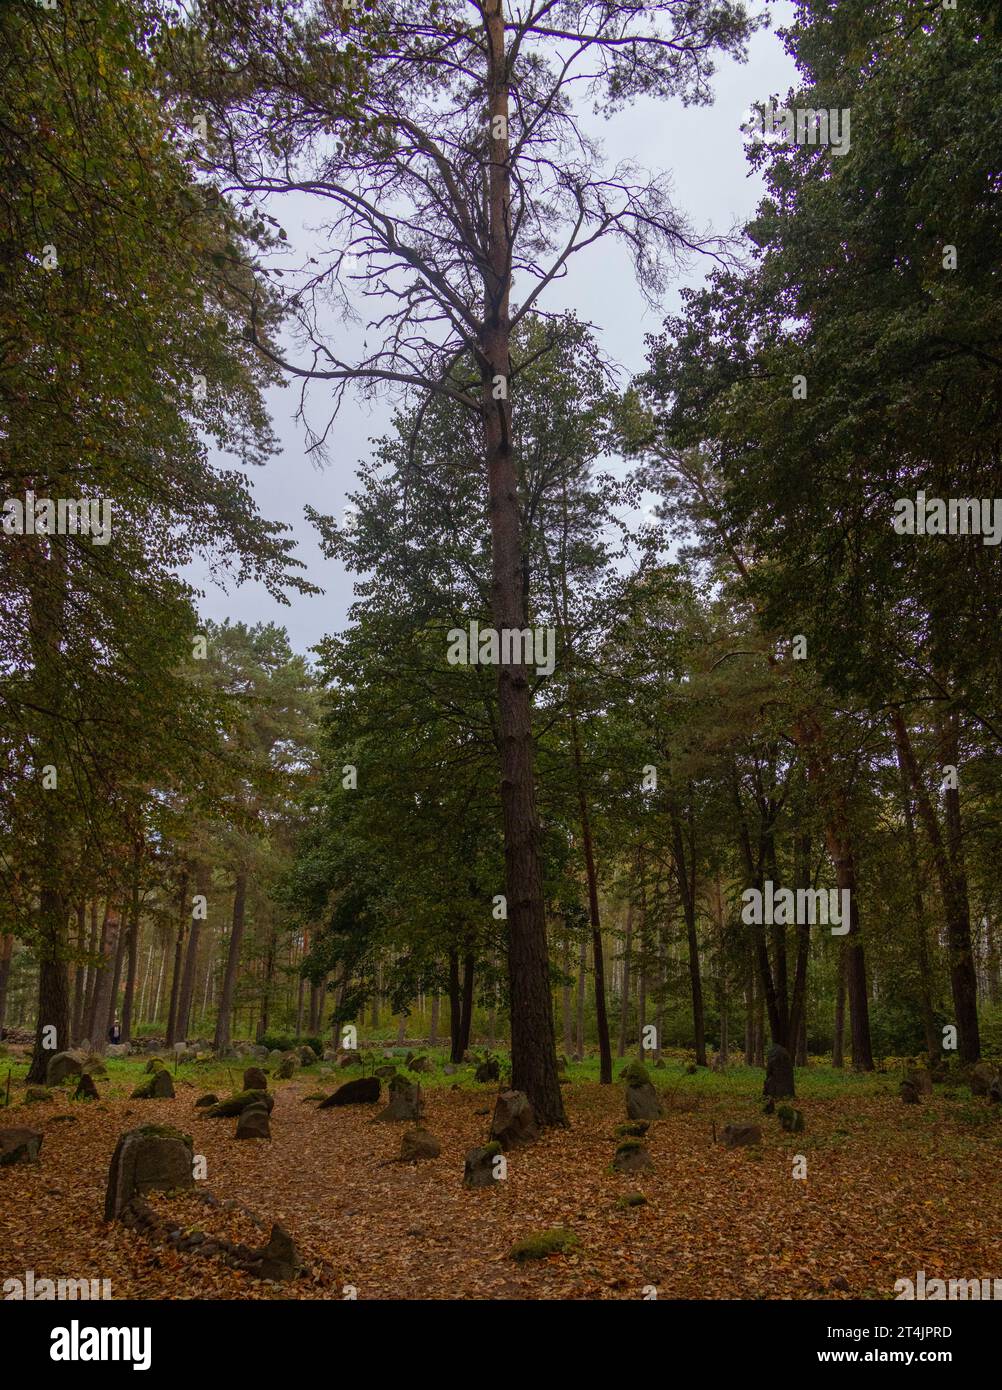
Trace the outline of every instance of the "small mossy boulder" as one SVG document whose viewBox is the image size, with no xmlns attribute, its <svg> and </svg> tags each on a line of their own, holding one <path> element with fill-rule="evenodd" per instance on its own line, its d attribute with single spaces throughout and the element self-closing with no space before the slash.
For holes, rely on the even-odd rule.
<svg viewBox="0 0 1002 1390">
<path fill-rule="evenodd" d="M 219 1103 L 219 1097 L 214 1093 L 208 1093 L 196 1099 L 195 1108 L 205 1108 L 213 1106 Z"/>
<path fill-rule="evenodd" d="M 521 1263 L 572 1252 L 579 1246 L 580 1242 L 576 1234 L 567 1228 L 558 1227 L 525 1237 L 511 1248 L 508 1256 L 517 1263 Z"/>
<path fill-rule="evenodd" d="M 615 1132 L 616 1136 L 622 1138 L 630 1137 L 637 1138 L 642 1138 L 649 1132 L 650 1126 L 650 1122 L 645 1120 L 628 1122 L 617 1125 Z"/>
<path fill-rule="evenodd" d="M 630 1085 L 642 1085 L 650 1082 L 649 1072 L 641 1061 L 634 1059 L 624 1067 L 620 1074 L 619 1079 Z"/>
<path fill-rule="evenodd" d="M 53 1100 L 52 1092 L 47 1087 L 33 1086 L 29 1086 L 25 1093 L 24 1100 L 27 1104 L 48 1102 Z"/>
<path fill-rule="evenodd" d="M 802 1111 L 787 1104 L 783 1104 L 778 1107 L 777 1116 L 784 1131 L 794 1133 L 804 1132 L 804 1117 Z"/>
<path fill-rule="evenodd" d="M 616 1206 L 622 1210 L 634 1209 L 648 1204 L 648 1199 L 642 1193 L 634 1192 L 620 1197 L 617 1201 Z"/>
<path fill-rule="evenodd" d="M 174 1098 L 175 1094 L 173 1082 L 170 1072 L 163 1067 L 153 1073 L 132 1092 L 131 1099 L 161 1099 Z"/>
</svg>

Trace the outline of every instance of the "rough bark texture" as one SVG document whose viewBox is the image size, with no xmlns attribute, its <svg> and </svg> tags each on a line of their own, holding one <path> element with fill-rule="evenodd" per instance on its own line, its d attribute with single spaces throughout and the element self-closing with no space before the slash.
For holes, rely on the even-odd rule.
<svg viewBox="0 0 1002 1390">
<path fill-rule="evenodd" d="M 214 1035 L 214 1048 L 217 1053 L 227 1050 L 231 1043 L 231 1022 L 242 939 L 244 930 L 247 881 L 246 871 L 242 869 L 236 874 L 230 937 L 226 964 Z M 300 1027 L 302 1011 L 302 980 L 300 980 L 299 1013 L 297 1021 L 297 1035 Z"/>
<path fill-rule="evenodd" d="M 525 1093 L 542 1124 L 566 1124 L 557 1066 L 539 852 L 539 830 L 535 799 L 530 693 L 525 666 L 500 664 L 498 670 L 502 818 L 504 827 L 511 1020 L 512 1087 Z M 491 601 L 496 630 L 523 628 L 523 560 L 517 472 L 512 444 L 510 404 L 506 398 L 494 399 L 495 377 L 510 381 L 511 180 L 507 134 L 508 84 L 502 0 L 488 0 L 483 11 L 487 62 L 487 116 L 503 124 L 504 134 L 492 141 L 487 184 L 488 264 L 484 272 L 485 323 L 481 374 L 492 557 Z"/>
</svg>

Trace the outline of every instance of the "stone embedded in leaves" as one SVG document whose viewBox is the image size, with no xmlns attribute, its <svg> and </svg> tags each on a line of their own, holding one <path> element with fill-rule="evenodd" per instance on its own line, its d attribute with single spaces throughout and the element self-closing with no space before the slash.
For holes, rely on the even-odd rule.
<svg viewBox="0 0 1002 1390">
<path fill-rule="evenodd" d="M 721 1141 L 727 1148 L 743 1147 L 760 1144 L 762 1137 L 762 1133 L 759 1125 L 749 1124 L 729 1124 L 722 1130 Z"/>
<path fill-rule="evenodd" d="M 565 1228 L 552 1228 L 546 1231 L 526 1237 L 514 1245 L 509 1253 L 511 1259 L 519 1263 L 570 1252 L 576 1249 L 580 1243 L 575 1233 Z"/>
<path fill-rule="evenodd" d="M 407 1081 L 405 1077 L 397 1075 L 393 1077 L 389 1084 L 389 1104 L 374 1118 L 378 1121 L 417 1121 L 421 1119 L 424 1109 L 420 1086 Z"/>
<path fill-rule="evenodd" d="M 985 1062 L 978 1062 L 972 1068 L 970 1074 L 970 1088 L 973 1096 L 984 1096 L 988 1095 L 991 1085 L 997 1074 L 996 1069 Z"/>
<path fill-rule="evenodd" d="M 792 1098 L 795 1094 L 793 1061 L 787 1049 L 774 1043 L 769 1049 L 766 1059 L 766 1074 L 763 1095 L 779 1099 Z"/>
<path fill-rule="evenodd" d="M 213 1106 L 219 1103 L 218 1096 L 214 1093 L 208 1093 L 196 1099 L 195 1108 L 205 1108 Z"/>
<path fill-rule="evenodd" d="M 660 1118 L 663 1112 L 657 1092 L 653 1084 L 649 1080 L 641 1083 L 628 1085 L 626 1093 L 626 1105 L 628 1118 L 633 1121 L 649 1121 Z"/>
<path fill-rule="evenodd" d="M 132 1092 L 131 1099 L 157 1099 L 174 1098 L 175 1094 L 172 1077 L 169 1071 L 165 1067 L 153 1073 Z"/>
<path fill-rule="evenodd" d="M 271 1139 L 269 1113 L 263 1102 L 253 1102 L 240 1113 L 235 1134 L 236 1139 Z"/>
<path fill-rule="evenodd" d="M 51 1087 L 62 1084 L 69 1075 L 78 1075 L 82 1073 L 82 1063 L 79 1057 L 69 1052 L 56 1053 L 49 1059 L 46 1070 L 46 1086 Z"/>
<path fill-rule="evenodd" d="M 192 1168 L 193 1160 L 193 1147 L 191 1138 L 167 1126 L 149 1125 L 129 1131 L 120 1137 L 111 1162 L 106 1192 L 105 1221 L 116 1220 L 133 1197 L 154 1190 L 192 1189 L 195 1185 Z"/>
<path fill-rule="evenodd" d="M 27 1128 L 0 1129 L 0 1167 L 23 1163 L 37 1162 L 44 1135 Z"/>
<path fill-rule="evenodd" d="M 502 1152 L 501 1143 L 493 1142 L 485 1146 L 473 1148 L 467 1152 L 465 1159 L 463 1185 L 472 1188 L 483 1188 L 493 1186 L 495 1182 L 494 1173 L 494 1161 Z"/>
<path fill-rule="evenodd" d="M 538 1136 L 539 1130 L 532 1106 L 524 1093 L 516 1090 L 507 1090 L 499 1094 L 492 1123 L 491 1138 L 498 1141 L 505 1150 L 533 1142 Z"/>
<path fill-rule="evenodd" d="M 99 1093 L 92 1075 L 85 1072 L 80 1077 L 74 1095 L 74 1099 L 81 1100 L 91 1100 L 99 1098 Z"/>
<path fill-rule="evenodd" d="M 900 1083 L 899 1090 L 899 1094 L 903 1103 L 916 1105 L 921 1103 L 921 1099 L 919 1090 L 916 1084 L 910 1080 L 905 1080 Z"/>
<path fill-rule="evenodd" d="M 52 1101 L 53 1097 L 51 1092 L 47 1087 L 29 1086 L 26 1090 L 24 1098 L 25 1103 L 40 1103 Z"/>
<path fill-rule="evenodd" d="M 264 1258 L 257 1272 L 260 1278 L 283 1282 L 291 1280 L 299 1273 L 300 1261 L 292 1237 L 281 1225 L 273 1224 L 268 1244 L 264 1249 Z"/>
<path fill-rule="evenodd" d="M 500 1064 L 498 1058 L 490 1057 L 479 1063 L 475 1071 L 475 1082 L 482 1084 L 498 1083 L 500 1079 Z"/>
<path fill-rule="evenodd" d="M 379 1077 L 372 1076 L 359 1078 L 343 1084 L 337 1090 L 318 1106 L 320 1110 L 354 1104 L 368 1104 L 379 1103 L 381 1084 Z"/>
<path fill-rule="evenodd" d="M 400 1157 L 402 1161 L 420 1161 L 433 1159 L 439 1157 L 441 1153 L 441 1146 L 438 1140 L 426 1129 L 422 1127 L 417 1127 L 405 1132 L 402 1138 Z"/>
<path fill-rule="evenodd" d="M 652 1171 L 654 1166 L 653 1161 L 648 1151 L 639 1138 L 629 1138 L 620 1143 L 616 1150 L 612 1163 L 613 1170 L 618 1173 L 634 1173 Z"/>
<path fill-rule="evenodd" d="M 784 1131 L 796 1133 L 803 1132 L 804 1128 L 804 1119 L 802 1111 L 787 1104 L 784 1104 L 778 1107 L 777 1116 Z"/>
</svg>

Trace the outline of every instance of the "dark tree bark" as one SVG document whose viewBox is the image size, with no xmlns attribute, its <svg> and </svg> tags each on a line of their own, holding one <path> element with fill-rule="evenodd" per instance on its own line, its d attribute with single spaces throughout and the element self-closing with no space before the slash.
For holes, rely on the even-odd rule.
<svg viewBox="0 0 1002 1390">
<path fill-rule="evenodd" d="M 674 806 L 671 813 L 674 858 L 686 929 L 696 1065 L 706 1067 L 705 1017 L 696 925 L 696 872 L 694 834 L 691 817 L 687 821 L 687 837 L 683 833 L 682 822 Z"/>
<path fill-rule="evenodd" d="M 225 969 L 214 1034 L 214 1049 L 217 1054 L 227 1051 L 231 1045 L 231 1030 L 232 1014 L 245 920 L 247 873 L 242 866 L 236 874 L 230 936 Z M 297 1023 L 297 1037 L 301 1029 L 303 982 L 301 977 Z"/>
<path fill-rule="evenodd" d="M 566 1125 L 557 1064 L 539 850 L 539 829 L 535 796 L 530 690 L 524 664 L 498 666 L 502 820 L 504 825 L 509 973 L 511 984 L 511 1046 L 512 1086 L 525 1093 L 542 1125 Z M 495 401 L 495 377 L 510 381 L 510 280 L 512 249 L 510 152 L 508 143 L 509 83 L 502 0 L 487 0 L 483 8 L 487 67 L 487 116 L 505 134 L 492 141 L 485 211 L 488 225 L 488 264 L 483 268 L 484 334 L 481 376 L 492 559 L 491 606 L 497 631 L 524 627 L 523 558 L 517 471 L 512 444 L 511 411 L 507 395 Z"/>
<path fill-rule="evenodd" d="M 832 1063 L 834 1068 L 841 1069 L 844 1065 L 844 1024 L 846 993 L 846 948 L 844 940 L 839 947 L 836 981 L 836 991 L 834 1019 Z"/>
<path fill-rule="evenodd" d="M 135 843 L 127 939 L 127 968 L 125 992 L 123 1005 L 121 1042 L 131 1042 L 138 962 L 141 901 L 141 877 L 144 843 L 140 836 Z"/>
<path fill-rule="evenodd" d="M 628 1026 L 631 984 L 630 969 L 630 960 L 632 949 L 632 935 L 633 903 L 628 901 L 623 947 L 622 992 L 620 1014 L 620 1024 L 617 1054 L 620 1058 L 625 1057 Z"/>
<path fill-rule="evenodd" d="M 471 1036 L 474 1001 L 474 979 L 475 955 L 471 949 L 464 954 L 463 969 L 461 1031 L 461 1056 L 469 1050 Z"/>
<path fill-rule="evenodd" d="M 97 975 L 90 1035 L 92 1050 L 103 1053 L 107 1045 L 108 1018 L 114 1003 L 116 963 L 119 959 L 121 924 L 120 915 L 116 908 L 110 907 L 107 913 L 103 963 Z"/>
<path fill-rule="evenodd" d="M 75 907 L 76 923 L 76 947 L 78 959 L 74 972 L 72 1001 L 71 1006 L 71 1040 L 75 1043 L 80 1039 L 85 995 L 86 973 L 86 903 L 82 898 Z M 0 940 L 0 989 L 2 986 L 2 940 Z M 2 1030 L 3 1017 L 2 1000 L 0 1000 L 0 1030 Z"/>
<path fill-rule="evenodd" d="M 0 933 L 0 1040 L 2 1040 L 6 1017 L 7 999 L 14 939 L 12 933 Z"/>
<path fill-rule="evenodd" d="M 187 868 L 182 875 L 180 887 L 179 917 L 175 947 L 166 1038 L 167 1045 L 172 1047 L 177 1040 L 178 1030 L 178 1008 L 180 996 L 186 923 L 190 920 L 190 906 L 187 900 L 187 894 L 190 878 Z"/>
<path fill-rule="evenodd" d="M 916 759 L 907 725 L 899 708 L 891 713 L 897 751 L 907 771 L 918 810 L 933 854 L 946 921 L 951 987 L 958 1034 L 958 1050 L 961 1060 L 972 1064 L 980 1058 L 980 1042 L 977 1012 L 977 983 L 972 946 L 966 873 L 962 852 L 962 829 L 958 788 L 947 787 L 944 792 L 945 835 L 941 827 Z M 958 744 L 955 719 L 950 714 L 941 722 L 939 743 L 943 762 L 957 766 Z"/>
</svg>

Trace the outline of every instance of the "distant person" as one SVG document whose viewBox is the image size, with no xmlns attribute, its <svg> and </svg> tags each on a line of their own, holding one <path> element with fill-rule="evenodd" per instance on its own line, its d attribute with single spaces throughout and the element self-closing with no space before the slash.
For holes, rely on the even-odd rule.
<svg viewBox="0 0 1002 1390">
<path fill-rule="evenodd" d="M 119 1044 L 121 1037 L 121 1027 L 118 1019 L 116 1017 L 108 1033 L 108 1038 L 111 1044 Z"/>
</svg>

